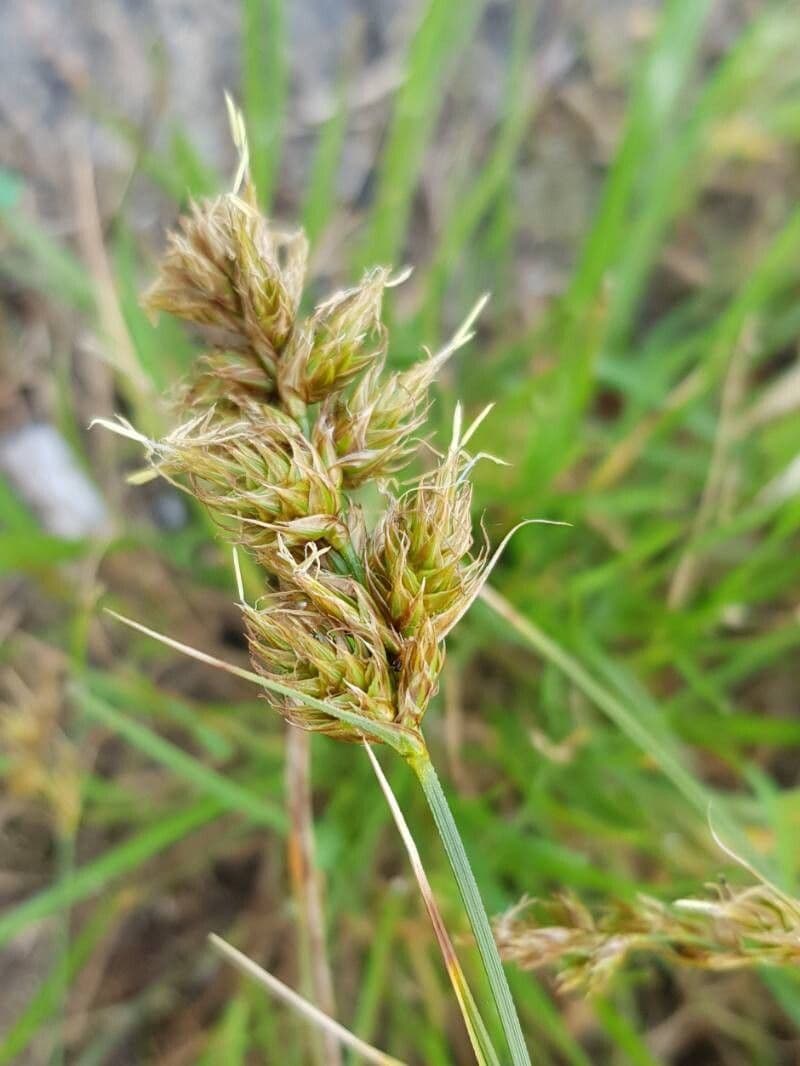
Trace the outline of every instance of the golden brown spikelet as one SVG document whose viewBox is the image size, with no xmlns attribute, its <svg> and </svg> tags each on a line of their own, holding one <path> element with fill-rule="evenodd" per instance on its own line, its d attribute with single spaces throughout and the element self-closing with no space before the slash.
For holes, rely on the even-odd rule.
<svg viewBox="0 0 800 1066">
<path fill-rule="evenodd" d="M 162 440 L 149 443 L 156 472 L 172 480 L 184 475 L 190 491 L 231 535 L 268 566 L 281 538 L 284 544 L 299 545 L 320 540 L 339 547 L 348 536 L 342 516 L 343 503 L 339 489 L 328 474 L 316 451 L 294 421 L 278 409 L 266 407 L 247 418 L 223 419 L 213 407 L 178 428 Z"/>
<path fill-rule="evenodd" d="M 318 307 L 310 319 L 296 326 L 290 343 L 278 369 L 278 384 L 283 400 L 290 409 L 297 400 L 304 404 L 315 404 L 338 393 L 369 367 L 382 363 L 386 346 L 386 331 L 380 319 L 383 293 L 389 277 L 389 270 L 376 268 L 366 274 L 359 286 L 335 295 Z"/>
<path fill-rule="evenodd" d="M 483 567 L 484 557 L 472 559 L 471 486 L 463 475 L 467 458 L 461 451 L 456 437 L 447 456 L 432 473 L 421 478 L 416 485 L 397 499 L 391 499 L 368 544 L 366 562 L 367 580 L 376 598 L 393 624 L 405 638 L 415 635 L 427 620 L 431 620 L 438 638 L 442 638 L 472 598 Z"/>
</svg>

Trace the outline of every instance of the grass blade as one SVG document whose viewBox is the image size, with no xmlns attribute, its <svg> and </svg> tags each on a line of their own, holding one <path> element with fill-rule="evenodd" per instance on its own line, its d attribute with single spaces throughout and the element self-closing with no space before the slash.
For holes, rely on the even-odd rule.
<svg viewBox="0 0 800 1066">
<path fill-rule="evenodd" d="M 582 664 L 519 612 L 499 593 L 488 585 L 481 590 L 481 599 L 511 626 L 524 641 L 569 678 L 633 743 L 654 760 L 664 774 L 705 821 L 711 809 L 726 838 L 736 842 L 736 848 L 749 857 L 751 850 L 738 826 L 726 811 L 724 799 L 710 790 L 686 768 L 681 753 L 670 734 L 659 726 L 654 707 L 644 691 L 637 693 L 636 709 L 612 690 L 596 680 Z"/>
<path fill-rule="evenodd" d="M 377 1066 L 405 1066 L 401 1061 L 365 1043 L 340 1024 L 310 1003 L 297 993 L 224 940 L 215 934 L 210 934 L 209 939 L 213 949 L 243 974 L 256 980 L 273 995 L 298 1012 L 301 1016 L 327 1033 L 334 1034 L 340 1043 L 358 1053 L 364 1060 Z"/>
<path fill-rule="evenodd" d="M 0 1048 L 0 1066 L 13 1062 L 25 1050 L 41 1028 L 60 1007 L 63 991 L 75 978 L 89 958 L 94 947 L 107 928 L 117 906 L 113 905 L 102 907 L 90 919 L 71 944 L 67 953 L 60 958 L 52 971 L 44 980 L 25 1008 L 7 1032 Z"/>
<path fill-rule="evenodd" d="M 550 338 L 564 354 L 544 381 L 537 382 L 537 429 L 525 459 L 525 468 L 544 490 L 559 471 L 573 458 L 581 436 L 577 426 L 590 397 L 596 361 L 606 345 L 608 309 L 603 287 L 625 244 L 628 222 L 637 194 L 651 171 L 650 156 L 673 122 L 683 85 L 698 47 L 710 0 L 673 0 L 665 6 L 660 28 L 643 63 L 633 94 L 622 139 L 603 187 L 599 208 L 582 250 L 569 287 L 551 324 L 556 338 Z"/>
<path fill-rule="evenodd" d="M 128 717 L 81 686 L 75 685 L 72 690 L 77 704 L 84 713 L 120 735 L 150 758 L 165 766 L 178 776 L 231 810 L 243 815 L 257 824 L 265 825 L 282 833 L 286 832 L 286 818 L 282 808 L 258 796 L 189 755 L 142 724 Z"/>
<path fill-rule="evenodd" d="M 370 745 L 365 742 L 365 748 L 378 781 L 409 857 L 418 886 L 433 927 L 479 1066 L 499 1066 L 497 1055 L 464 974 L 443 920 L 417 848 L 400 806 L 382 769 Z"/>
<path fill-rule="evenodd" d="M 458 886 L 470 922 L 503 1028 L 514 1066 L 530 1066 L 530 1059 L 517 1013 L 475 878 L 453 816 L 435 770 L 427 753 L 408 760 L 419 780 L 428 803 Z"/>
<path fill-rule="evenodd" d="M 253 180 L 264 207 L 268 209 L 271 204 L 279 169 L 282 129 L 287 88 L 285 14 L 282 0 L 243 0 L 241 11 L 242 29 L 243 109 L 248 129 L 250 145 L 250 165 Z"/>
<path fill-rule="evenodd" d="M 534 95 L 526 84 L 526 64 L 530 54 L 533 25 L 537 7 L 523 0 L 517 5 L 512 33 L 512 48 L 502 119 L 491 154 L 474 179 L 455 201 L 442 233 L 426 280 L 427 290 L 424 309 L 425 335 L 431 341 L 437 334 L 441 303 L 449 278 L 457 268 L 461 256 L 512 172 L 514 163 L 533 115 L 535 107 Z"/>
<path fill-rule="evenodd" d="M 79 868 L 66 880 L 57 882 L 19 905 L 0 918 L 0 947 L 7 943 L 30 924 L 97 894 L 109 883 L 135 868 L 201 826 L 217 818 L 224 809 L 218 801 L 205 799 L 175 814 L 160 818 L 157 823 L 119 845 L 107 851 L 98 859 Z"/>
<path fill-rule="evenodd" d="M 457 5 L 448 0 L 431 0 L 410 46 L 404 83 L 397 95 L 386 147 L 380 161 L 377 192 L 360 261 L 361 266 L 379 263 L 394 264 L 402 253 L 412 199 L 428 141 L 432 133 L 443 97 L 443 83 L 453 60 L 470 39 L 484 5 L 483 0 L 467 0 Z"/>
<path fill-rule="evenodd" d="M 308 182 L 302 214 L 302 222 L 312 249 L 331 218 L 336 204 L 336 181 L 343 148 L 347 123 L 347 104 L 343 84 L 338 90 L 335 110 L 320 129 Z"/>
</svg>

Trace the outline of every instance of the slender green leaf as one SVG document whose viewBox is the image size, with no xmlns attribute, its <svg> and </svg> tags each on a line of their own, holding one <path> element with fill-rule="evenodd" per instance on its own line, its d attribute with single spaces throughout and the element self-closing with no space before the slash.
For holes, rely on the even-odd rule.
<svg viewBox="0 0 800 1066">
<path fill-rule="evenodd" d="M 287 46 L 283 0 L 242 0 L 242 77 L 243 109 L 249 136 L 251 173 L 262 203 L 268 211 L 271 204 L 278 175 L 287 88 Z"/>
<path fill-rule="evenodd" d="M 0 1045 L 0 1064 L 11 1063 L 26 1049 L 37 1033 L 49 1020 L 59 1007 L 63 990 L 72 982 L 88 960 L 95 946 L 107 928 L 117 905 L 113 904 L 101 906 L 79 932 L 53 970 L 43 981 L 23 1011 L 10 1027 Z"/>
<path fill-rule="evenodd" d="M 225 808 L 216 800 L 205 799 L 174 814 L 163 816 L 154 824 L 121 844 L 107 850 L 97 859 L 79 868 L 67 879 L 57 882 L 0 916 L 0 947 L 7 943 L 33 922 L 40 920 L 99 893 L 110 883 L 133 870 L 157 854 L 219 816 Z"/>
<path fill-rule="evenodd" d="M 77 705 L 82 712 L 120 735 L 150 758 L 159 762 L 176 775 L 231 810 L 243 815 L 253 822 L 284 832 L 286 828 L 286 816 L 282 808 L 242 787 L 230 778 L 212 769 L 138 722 L 119 711 L 110 704 L 93 694 L 84 686 L 75 683 L 72 687 L 72 693 Z"/>
<path fill-rule="evenodd" d="M 484 0 L 464 0 L 460 4 L 447 0 L 430 0 L 409 48 L 404 83 L 397 93 L 387 143 L 379 162 L 378 184 L 360 264 L 365 267 L 377 263 L 394 264 L 402 254 L 411 204 L 427 144 L 433 132 L 441 105 L 445 80 L 454 60 L 469 41 L 484 6 Z"/>
<path fill-rule="evenodd" d="M 456 880 L 486 973 L 514 1066 L 530 1066 L 530 1058 L 508 984 L 475 878 L 459 833 L 437 775 L 429 757 L 425 754 L 408 760 L 420 782 Z"/>
</svg>

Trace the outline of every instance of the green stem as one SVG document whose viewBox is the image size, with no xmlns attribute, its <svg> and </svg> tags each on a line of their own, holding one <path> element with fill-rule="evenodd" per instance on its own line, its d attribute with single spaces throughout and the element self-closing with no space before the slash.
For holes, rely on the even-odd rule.
<svg viewBox="0 0 800 1066">
<path fill-rule="evenodd" d="M 442 787 L 427 751 L 415 753 L 407 759 L 419 780 L 432 814 L 458 886 L 483 963 L 514 1066 L 532 1066 L 515 1007 L 475 878 L 460 835 Z"/>
</svg>

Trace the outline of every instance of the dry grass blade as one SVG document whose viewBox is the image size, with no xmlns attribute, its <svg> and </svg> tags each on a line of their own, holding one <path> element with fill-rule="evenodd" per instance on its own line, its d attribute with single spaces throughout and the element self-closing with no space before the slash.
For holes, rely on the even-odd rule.
<svg viewBox="0 0 800 1066">
<path fill-rule="evenodd" d="M 402 1061 L 375 1048 L 356 1036 L 343 1026 L 313 1005 L 216 934 L 209 934 L 209 941 L 215 950 L 242 973 L 257 981 L 278 999 L 293 1009 L 305 1019 L 320 1028 L 323 1032 L 332 1036 L 341 1044 L 361 1056 L 364 1061 L 381 1066 L 406 1066 Z"/>
<path fill-rule="evenodd" d="M 271 681 L 254 672 L 230 663 L 171 638 L 106 607 L 105 612 L 123 624 L 159 642 L 201 662 L 253 683 L 269 691 L 299 699 L 313 709 L 318 710 L 344 721 L 365 736 L 387 743 L 401 754 L 409 755 L 419 750 L 423 742 L 419 736 L 410 730 L 399 730 L 397 726 L 388 727 L 357 714 L 349 712 L 304 693 L 299 694 L 288 686 Z"/>
<path fill-rule="evenodd" d="M 314 1001 L 330 1016 L 335 1012 L 334 990 L 326 942 L 322 887 L 316 863 L 311 782 L 311 736 L 306 731 L 288 726 L 286 746 L 286 803 L 290 826 L 288 842 L 288 862 L 293 894 L 296 902 L 303 970 Z M 342 1061 L 340 1046 L 331 1033 L 325 1032 L 318 1056 L 322 1066 L 340 1066 Z"/>
</svg>

